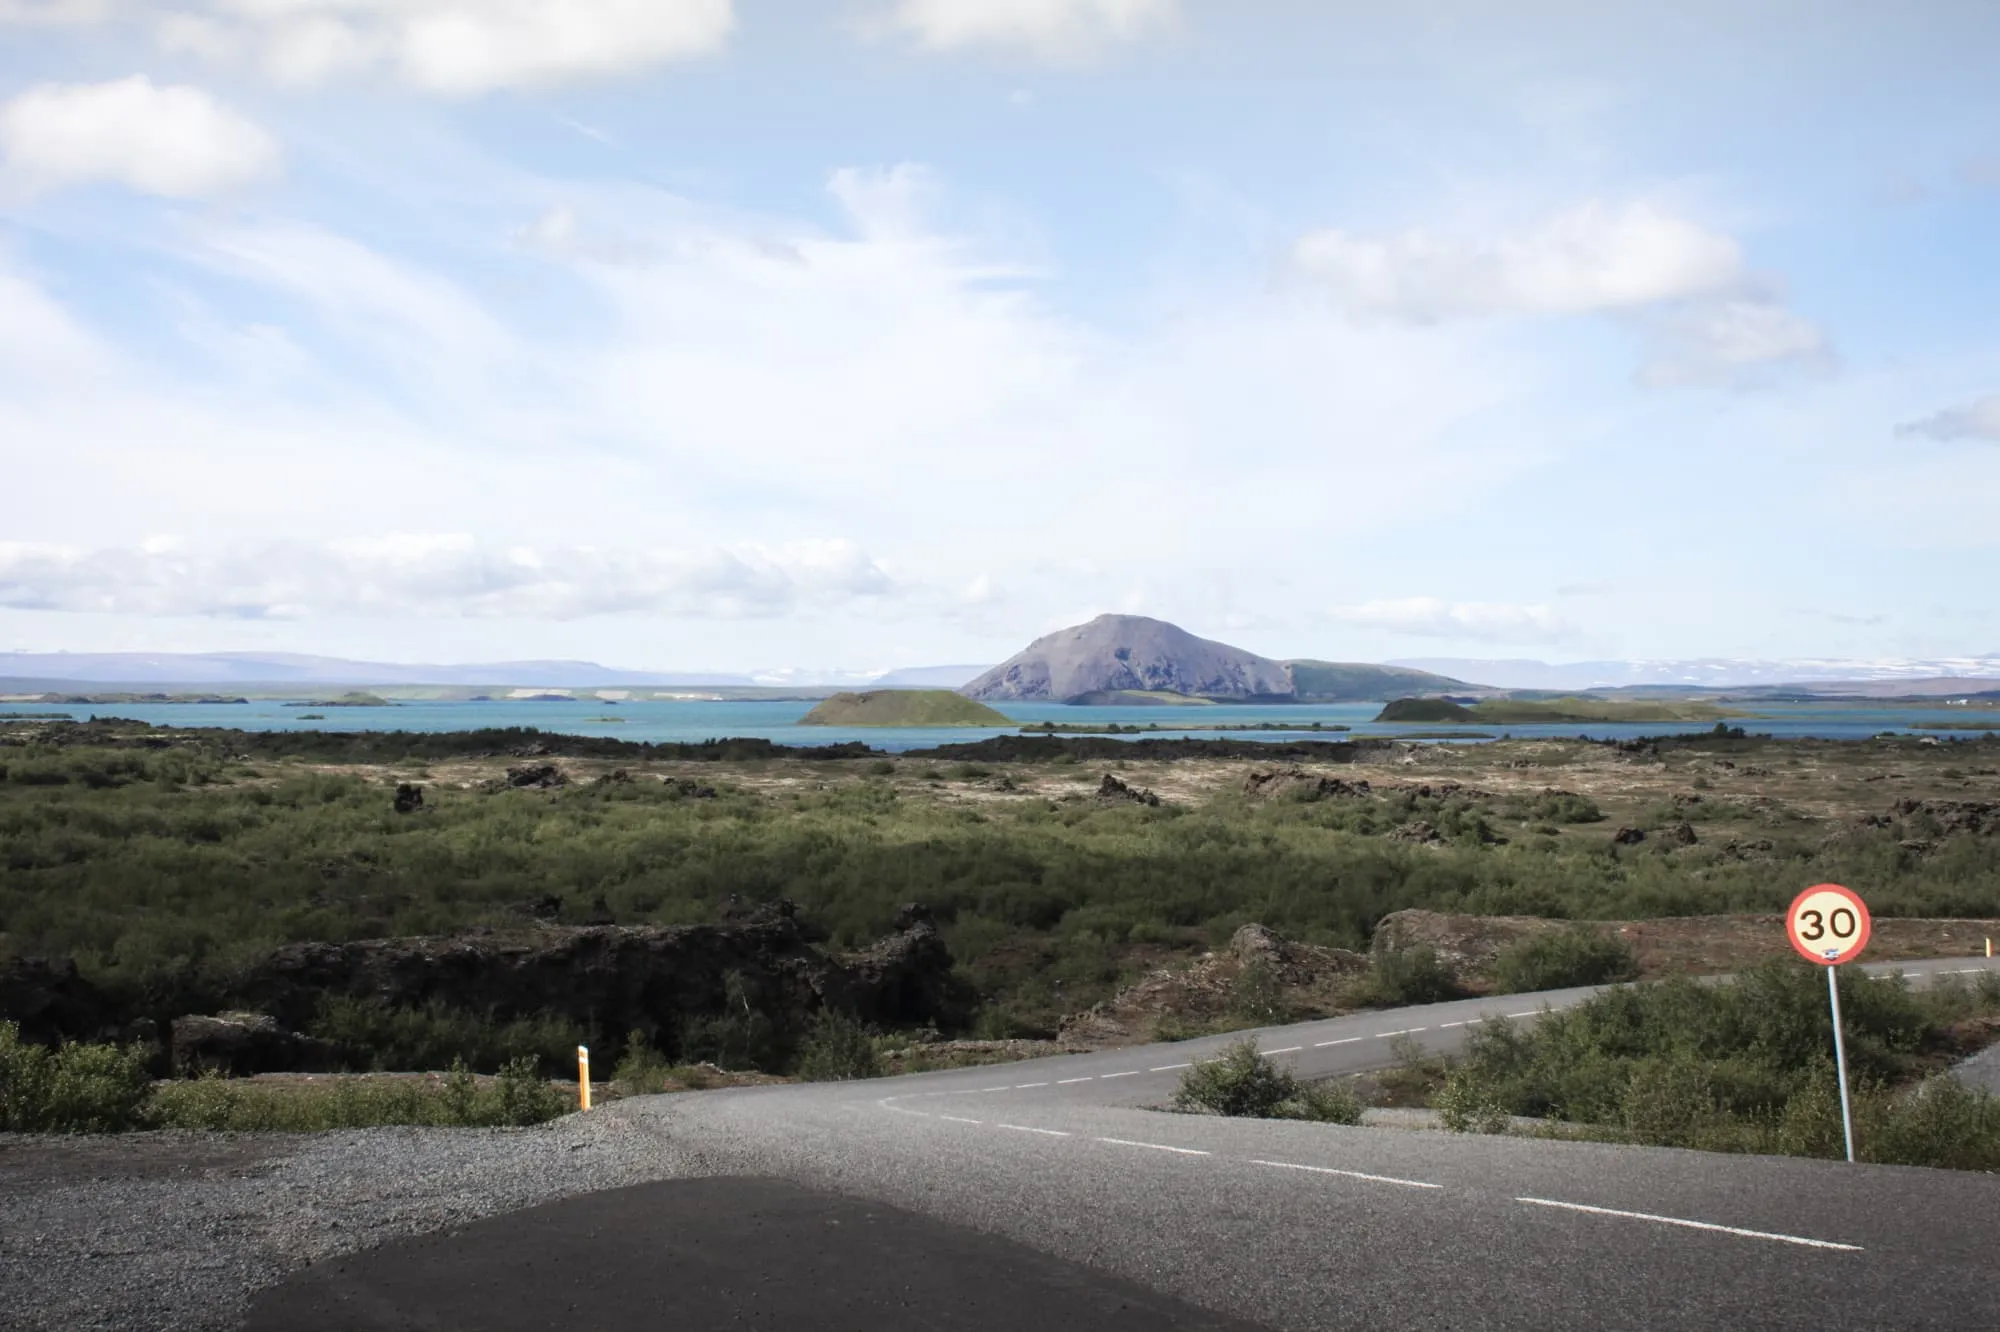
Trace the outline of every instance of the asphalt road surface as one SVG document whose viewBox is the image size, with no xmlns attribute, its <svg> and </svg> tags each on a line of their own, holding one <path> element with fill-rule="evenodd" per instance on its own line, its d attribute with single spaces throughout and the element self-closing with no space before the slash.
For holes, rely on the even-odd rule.
<svg viewBox="0 0 2000 1332">
<path fill-rule="evenodd" d="M 680 1327 L 903 1328 L 1191 1327 L 1525 1329 L 2000 1328 L 2000 1178 L 1962 1172 L 1158 1113 L 1186 1065 L 1242 1034 L 869 1082 L 750 1088 L 622 1102 L 593 1113 L 628 1115 L 695 1148 L 715 1177 L 696 1201 L 689 1181 L 595 1195 L 486 1221 L 456 1236 L 378 1250 L 265 1292 L 252 1325 L 298 1332 L 337 1327 L 546 1327 L 623 1310 L 673 1312 Z M 1592 991 L 1576 990 L 1371 1013 L 1257 1032 L 1263 1049 L 1313 1076 L 1383 1067 L 1398 1034 L 1448 1052 L 1477 1022 L 1572 1004 Z M 588 1254 L 590 1277 L 556 1310 L 523 1255 Z M 1995 967 L 1980 959 L 1895 965 L 1913 977 Z M 811 1218 L 834 1219 L 865 1212 L 831 1248 Z"/>
</svg>

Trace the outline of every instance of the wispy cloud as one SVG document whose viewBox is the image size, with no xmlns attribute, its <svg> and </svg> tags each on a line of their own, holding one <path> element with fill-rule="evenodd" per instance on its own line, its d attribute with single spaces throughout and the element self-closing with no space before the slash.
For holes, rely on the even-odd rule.
<svg viewBox="0 0 2000 1332">
<path fill-rule="evenodd" d="M 1408 635 L 1504 643 L 1554 643 L 1574 636 L 1574 630 L 1548 605 L 1481 602 L 1454 602 L 1429 596 L 1374 601 L 1332 608 L 1329 614 L 1340 623 Z"/>
<path fill-rule="evenodd" d="M 1177 0 L 898 0 L 875 23 L 905 36 L 924 49 L 943 50 L 977 47 L 1012 48 L 1046 61 L 1067 62 L 1087 58 L 1109 46 L 1143 37 L 1171 26 L 1178 16 Z"/>
<path fill-rule="evenodd" d="M 1963 440 L 2000 443 L 2000 394 L 1991 394 L 1940 411 L 1924 418 L 1899 425 L 1895 433 L 1902 438 L 1922 438 L 1945 442 Z"/>
<path fill-rule="evenodd" d="M 215 547 L 161 539 L 136 547 L 83 549 L 33 543 L 0 543 L 0 606 L 22 609 L 239 619 L 294 619 L 318 616 L 522 617 L 560 621 L 598 614 L 643 613 L 722 619 L 809 615 L 870 600 L 920 613 L 942 594 L 894 578 L 854 543 L 838 540 L 701 550 L 514 546 L 492 547 L 465 535 L 400 535 L 314 544 L 287 542 Z"/>
</svg>

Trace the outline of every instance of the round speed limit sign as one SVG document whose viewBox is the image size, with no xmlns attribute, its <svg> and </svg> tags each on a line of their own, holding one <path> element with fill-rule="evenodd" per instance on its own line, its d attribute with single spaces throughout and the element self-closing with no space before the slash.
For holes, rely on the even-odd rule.
<svg viewBox="0 0 2000 1332">
<path fill-rule="evenodd" d="M 1793 902 L 1787 916 L 1787 935 L 1794 949 L 1811 962 L 1832 967 L 1851 960 L 1860 954 L 1870 938 L 1871 917 L 1860 897 L 1850 889 L 1836 884 L 1821 884 L 1802 891 Z"/>
</svg>

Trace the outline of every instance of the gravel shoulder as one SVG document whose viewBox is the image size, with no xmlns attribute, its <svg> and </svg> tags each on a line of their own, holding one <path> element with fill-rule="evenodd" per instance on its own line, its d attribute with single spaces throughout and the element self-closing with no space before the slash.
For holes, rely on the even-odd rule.
<svg viewBox="0 0 2000 1332">
<path fill-rule="evenodd" d="M 445 1230 L 479 1218 L 585 1192 L 712 1173 L 700 1156 L 674 1144 L 668 1109 L 635 1116 L 614 1106 L 524 1129 L 381 1128 L 306 1135 L 161 1132 L 103 1137 L 50 1138 L 0 1134 L 0 1329 L 218 1330 L 239 1327 L 252 1293 L 305 1266 L 405 1237 Z"/>
</svg>

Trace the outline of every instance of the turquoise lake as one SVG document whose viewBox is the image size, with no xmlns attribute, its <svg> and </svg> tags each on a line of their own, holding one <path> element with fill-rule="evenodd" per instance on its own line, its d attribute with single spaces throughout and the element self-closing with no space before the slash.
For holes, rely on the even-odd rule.
<svg viewBox="0 0 2000 1332">
<path fill-rule="evenodd" d="M 891 752 L 1015 733 L 997 728 L 923 728 L 807 727 L 797 724 L 813 705 L 810 701 L 608 701 L 585 699 L 555 702 L 522 700 L 415 702 L 389 707 L 311 709 L 270 700 L 218 705 L 144 704 L 86 705 L 0 704 L 0 718 L 25 713 L 65 713 L 81 721 L 102 715 L 181 727 L 232 727 L 250 730 L 390 730 L 451 731 L 498 727 L 534 727 L 545 731 L 653 742 L 696 742 L 721 737 L 763 737 L 782 744 L 813 745 L 857 741 Z M 1379 703 L 1341 705 L 1162 707 L 1072 707 L 1056 704 L 1002 704 L 996 709 L 1020 724 L 1054 722 L 1159 726 L 1145 736 L 1279 740 L 1344 738 L 1309 730 L 1311 721 L 1351 727 L 1347 735 L 1394 737 L 1457 727 L 1373 723 Z M 2000 716 L 1945 706 L 1812 703 L 1759 706 L 1754 715 L 1732 721 L 1752 732 L 1784 737 L 1858 738 L 1941 722 Z M 1588 736 L 1603 739 L 1708 731 L 1713 723 L 1655 724 L 1554 724 L 1469 727 L 1499 737 Z M 1283 723 L 1298 729 L 1279 731 L 1215 732 L 1184 730 L 1189 723 Z M 322 711 L 325 720 L 304 720 L 301 713 Z M 1956 732 L 1957 739 L 1978 740 L 1979 732 Z"/>
</svg>

